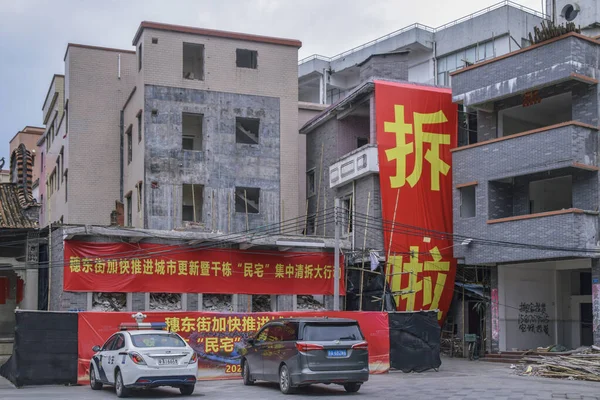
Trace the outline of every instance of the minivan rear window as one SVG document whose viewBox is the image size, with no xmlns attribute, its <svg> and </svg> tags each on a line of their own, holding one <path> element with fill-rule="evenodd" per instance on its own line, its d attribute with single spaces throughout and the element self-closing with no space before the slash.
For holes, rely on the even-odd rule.
<svg viewBox="0 0 600 400">
<path fill-rule="evenodd" d="M 363 340 L 363 337 L 357 324 L 347 324 L 343 325 L 337 324 L 314 324 L 312 325 L 305 325 L 303 333 L 303 339 L 307 341 L 324 341 L 347 340 Z"/>
</svg>

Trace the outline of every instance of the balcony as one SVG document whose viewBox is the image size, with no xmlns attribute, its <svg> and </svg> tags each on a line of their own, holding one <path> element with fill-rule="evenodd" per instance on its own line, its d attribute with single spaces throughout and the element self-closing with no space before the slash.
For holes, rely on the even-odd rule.
<svg viewBox="0 0 600 400">
<path fill-rule="evenodd" d="M 564 168 L 573 168 L 593 171 L 597 170 L 598 127 L 571 121 L 538 129 L 507 136 L 453 149 L 453 179 L 456 184 L 475 181 L 487 181 L 527 174 Z"/>
<path fill-rule="evenodd" d="M 379 173 L 379 169 L 377 149 L 377 145 L 366 145 L 347 154 L 338 160 L 329 167 L 329 172 L 330 188 L 334 188 L 340 186 L 369 174 Z"/>
<path fill-rule="evenodd" d="M 597 84 L 597 68 L 599 57 L 597 50 L 600 43 L 590 38 L 574 33 L 569 34 L 515 51 L 488 61 L 485 61 L 452 73 L 452 81 L 453 101 L 461 103 L 465 106 L 474 107 L 499 100 L 535 89 L 573 80 L 593 85 Z"/>
<path fill-rule="evenodd" d="M 474 235 L 484 243 L 474 241 L 464 246 L 456 246 L 454 252 L 455 257 L 464 259 L 466 264 L 497 263 L 504 263 L 558 258 L 589 257 L 591 253 L 584 250 L 597 249 L 598 213 L 574 208 L 564 210 L 484 221 L 481 225 L 478 218 L 457 219 L 454 224 L 455 234 L 467 236 Z M 492 241 L 500 241 L 504 244 L 492 244 Z"/>
</svg>

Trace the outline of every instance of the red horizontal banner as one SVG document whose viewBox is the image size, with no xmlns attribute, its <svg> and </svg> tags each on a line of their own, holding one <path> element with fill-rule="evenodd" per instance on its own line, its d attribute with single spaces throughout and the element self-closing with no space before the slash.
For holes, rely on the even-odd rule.
<svg viewBox="0 0 600 400">
<path fill-rule="evenodd" d="M 64 241 L 64 291 L 204 293 L 229 294 L 313 294 L 334 295 L 334 257 L 332 253 L 281 252 L 260 250 L 196 249 L 185 246 L 170 246 L 154 244 L 105 243 L 73 241 Z M 343 262 L 340 259 L 340 294 L 344 295 Z"/>
<path fill-rule="evenodd" d="M 198 354 L 198 380 L 232 379 L 241 378 L 240 362 L 247 339 L 255 334 L 265 323 L 277 318 L 290 317 L 320 317 L 324 316 L 346 318 L 357 320 L 363 334 L 369 345 L 369 367 L 371 374 L 387 373 L 390 366 L 389 322 L 387 313 L 371 312 L 333 312 L 289 312 L 267 313 L 218 313 L 196 312 L 147 312 L 145 322 L 166 322 L 170 330 L 179 333 Z M 118 331 L 120 323 L 133 322 L 131 313 L 117 312 L 80 312 L 78 318 L 78 383 L 86 385 L 89 381 L 89 364 L 93 353 L 91 349 L 95 345 L 101 345 L 114 333 Z"/>
</svg>

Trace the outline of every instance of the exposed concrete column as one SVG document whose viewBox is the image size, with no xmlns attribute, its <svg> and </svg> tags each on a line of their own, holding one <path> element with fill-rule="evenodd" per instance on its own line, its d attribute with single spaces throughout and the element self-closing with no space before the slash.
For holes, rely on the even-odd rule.
<svg viewBox="0 0 600 400">
<path fill-rule="evenodd" d="M 488 331 L 489 342 L 487 345 L 488 349 L 491 353 L 495 353 L 499 352 L 500 319 L 499 312 L 498 280 L 498 267 L 496 266 L 490 268 L 490 277 L 491 299 L 490 306 L 486 311 L 487 314 L 486 318 L 489 322 L 486 327 Z"/>
<path fill-rule="evenodd" d="M 373 94 L 370 98 L 369 104 L 370 108 L 370 138 L 369 143 L 371 144 L 375 144 L 377 143 L 376 134 L 376 112 L 375 97 Z"/>
<path fill-rule="evenodd" d="M 592 301 L 593 323 L 593 341 L 595 346 L 600 346 L 600 259 L 591 259 L 592 271 Z"/>
<path fill-rule="evenodd" d="M 251 312 L 252 300 L 252 295 L 237 294 L 232 295 L 232 304 L 234 312 Z"/>
<path fill-rule="evenodd" d="M 39 232 L 29 232 L 28 235 L 26 245 L 27 252 L 26 257 L 26 263 L 27 267 L 24 284 L 24 296 L 21 308 L 28 310 L 38 310 L 38 288 L 39 254 Z"/>
<path fill-rule="evenodd" d="M 277 294 L 275 303 L 276 303 L 275 311 L 294 311 L 295 305 L 295 296 L 291 295 L 278 295 Z"/>
</svg>

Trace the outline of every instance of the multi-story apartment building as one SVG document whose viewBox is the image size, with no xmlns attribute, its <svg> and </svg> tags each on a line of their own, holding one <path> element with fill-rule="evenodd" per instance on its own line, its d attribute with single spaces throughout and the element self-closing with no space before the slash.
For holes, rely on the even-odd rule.
<svg viewBox="0 0 600 400">
<path fill-rule="evenodd" d="M 453 101 L 475 110 L 477 124 L 471 124 L 471 140 L 453 151 L 454 207 L 454 233 L 464 241 L 453 249 L 456 258 L 469 265 L 492 265 L 491 350 L 527 349 L 559 343 L 571 347 L 599 343 L 600 305 L 598 228 L 599 192 L 598 128 L 600 112 L 598 87 L 600 42 L 594 37 L 600 18 L 595 1 L 582 1 L 575 4 L 565 1 L 548 2 L 549 11 L 555 6 L 556 13 L 552 18 L 558 23 L 572 22 L 582 27 L 582 34 L 569 33 L 457 71 L 452 76 Z"/>
<path fill-rule="evenodd" d="M 416 23 L 364 44 L 331 57 L 312 55 L 299 61 L 298 71 L 299 99 L 303 101 L 325 104 L 331 104 L 344 97 L 365 80 L 361 76 L 360 67 L 371 55 L 394 53 L 401 56 L 408 70 L 408 80 L 412 82 L 445 86 L 451 85 L 449 73 L 464 66 L 499 56 L 528 45 L 528 34 L 547 17 L 543 14 L 509 1 L 503 1 L 498 4 L 435 28 Z"/>
<path fill-rule="evenodd" d="M 126 225 L 154 229 L 172 229 L 184 226 L 200 226 L 213 231 L 237 232 L 298 217 L 301 208 L 298 199 L 299 161 L 303 154 L 298 154 L 298 90 L 296 81 L 298 41 L 146 22 L 142 22 L 132 43 L 136 48 L 135 84 L 123 106 L 123 147 L 122 156 L 123 174 L 122 191 L 124 196 Z"/>
<path fill-rule="evenodd" d="M 46 131 L 39 143 L 44 161 L 41 167 L 40 199 L 44 207 L 42 225 L 54 221 L 108 225 L 116 201 L 124 203 L 124 224 L 133 227 L 155 229 L 171 229 L 191 226 L 231 232 L 296 218 L 303 208 L 298 199 L 298 182 L 304 175 L 298 166 L 305 155 L 299 153 L 297 86 L 296 82 L 298 41 L 154 23 L 142 22 L 134 39 L 135 51 L 69 44 L 65 56 L 65 74 L 53 77 L 43 109 Z"/>
</svg>

